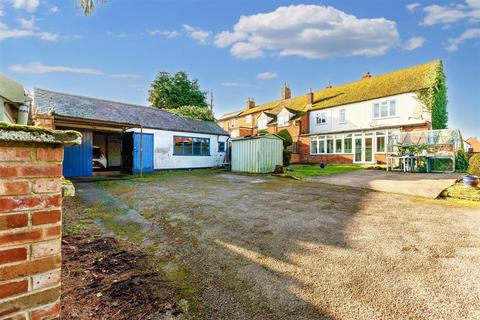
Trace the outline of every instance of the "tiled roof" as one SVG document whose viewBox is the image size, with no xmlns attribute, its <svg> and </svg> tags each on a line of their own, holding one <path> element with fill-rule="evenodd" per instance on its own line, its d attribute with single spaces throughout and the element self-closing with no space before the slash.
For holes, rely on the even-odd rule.
<svg viewBox="0 0 480 320">
<path fill-rule="evenodd" d="M 222 135 L 229 135 L 222 128 L 212 121 L 200 121 L 184 118 L 173 114 L 167 111 L 161 110 L 151 107 L 142 106 L 87 97 L 62 93 L 36 88 L 33 89 L 34 103 L 39 113 L 46 113 L 50 111 L 55 115 L 66 117 L 121 123 L 126 123 L 134 125 L 142 125 L 146 128 L 195 133 L 215 134 Z"/>
<path fill-rule="evenodd" d="M 307 96 L 304 95 L 285 100 L 279 100 L 273 101 L 263 104 L 251 109 L 244 109 L 241 115 L 245 115 L 268 110 L 272 113 L 277 114 L 283 107 L 301 112 L 312 110 L 332 107 L 347 104 L 375 99 L 404 93 L 413 92 L 432 86 L 435 78 L 436 71 L 443 66 L 440 60 L 437 60 L 424 64 L 365 79 L 321 90 L 314 93 L 314 102 L 312 106 L 308 106 Z"/>
</svg>

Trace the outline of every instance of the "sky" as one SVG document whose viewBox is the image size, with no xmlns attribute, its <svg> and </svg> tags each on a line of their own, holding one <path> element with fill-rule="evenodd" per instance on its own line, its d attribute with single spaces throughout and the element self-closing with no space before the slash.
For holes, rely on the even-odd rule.
<svg viewBox="0 0 480 320">
<path fill-rule="evenodd" d="M 191 0 L 111 0 L 96 9 L 91 16 L 85 17 L 73 0 L 0 0 L 0 70 L 29 88 L 37 87 L 63 92 L 146 105 L 150 83 L 159 71 L 185 71 L 193 78 L 198 79 L 202 90 L 213 91 L 214 109 L 217 116 L 227 112 L 243 109 L 249 96 L 258 104 L 279 98 L 281 85 L 286 82 L 290 85 L 294 96 L 306 94 L 310 89 L 319 90 L 329 84 L 335 85 L 358 80 L 367 71 L 376 75 L 439 59 L 443 61 L 447 79 L 449 106 L 449 127 L 461 129 L 464 137 L 480 135 L 480 0 L 442 1 L 438 0 L 424 1 L 345 0 L 325 1 Z"/>
</svg>

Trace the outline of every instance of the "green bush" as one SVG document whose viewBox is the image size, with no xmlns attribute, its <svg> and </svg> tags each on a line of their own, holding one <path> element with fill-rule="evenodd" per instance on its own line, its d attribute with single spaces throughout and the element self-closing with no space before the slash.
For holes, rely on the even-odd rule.
<svg viewBox="0 0 480 320">
<path fill-rule="evenodd" d="M 291 156 L 292 152 L 286 149 L 284 149 L 283 152 L 283 166 L 285 167 L 290 165 Z"/>
<path fill-rule="evenodd" d="M 480 176 L 480 154 L 476 153 L 470 157 L 468 169 L 468 173 L 472 175 L 479 176 Z"/>
<path fill-rule="evenodd" d="M 463 149 L 459 150 L 456 156 L 456 162 L 455 166 L 456 168 L 456 172 L 466 172 L 469 166 L 469 163 L 468 156 Z"/>
<path fill-rule="evenodd" d="M 279 136 L 284 139 L 284 147 L 290 146 L 292 144 L 293 140 L 290 134 L 287 129 L 282 129 L 276 134 Z"/>
<path fill-rule="evenodd" d="M 264 129 L 260 129 L 262 130 L 258 130 L 257 134 L 260 135 L 269 134 L 268 130 Z"/>
</svg>

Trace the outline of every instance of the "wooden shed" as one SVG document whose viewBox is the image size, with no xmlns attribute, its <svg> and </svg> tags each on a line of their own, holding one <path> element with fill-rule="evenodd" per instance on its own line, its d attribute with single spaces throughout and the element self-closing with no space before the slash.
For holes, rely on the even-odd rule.
<svg viewBox="0 0 480 320">
<path fill-rule="evenodd" d="M 283 139 L 275 134 L 270 134 L 255 136 L 238 138 L 232 140 L 232 156 L 231 160 L 232 164 L 232 171 L 256 173 L 269 173 L 274 171 L 276 165 L 282 165 L 283 153 Z"/>
</svg>

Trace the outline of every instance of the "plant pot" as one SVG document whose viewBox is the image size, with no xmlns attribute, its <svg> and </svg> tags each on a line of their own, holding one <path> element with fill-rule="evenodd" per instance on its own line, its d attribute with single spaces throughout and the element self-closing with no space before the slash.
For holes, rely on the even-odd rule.
<svg viewBox="0 0 480 320">
<path fill-rule="evenodd" d="M 479 183 L 479 177 L 475 176 L 468 175 L 463 177 L 463 182 L 465 186 L 473 187 L 477 187 Z"/>
</svg>

